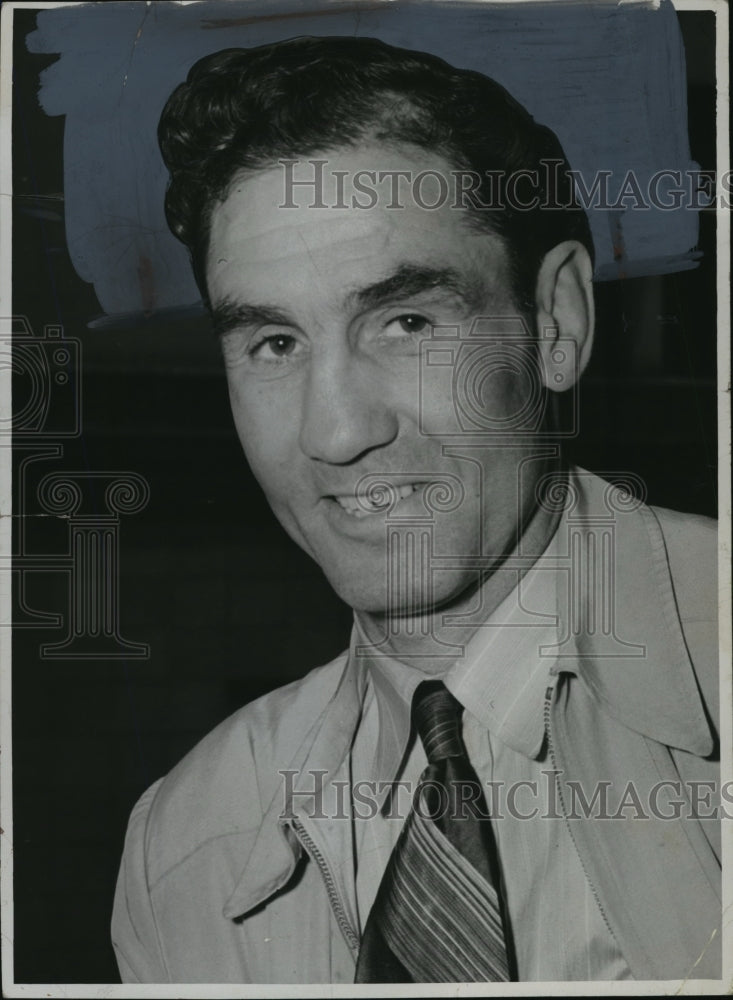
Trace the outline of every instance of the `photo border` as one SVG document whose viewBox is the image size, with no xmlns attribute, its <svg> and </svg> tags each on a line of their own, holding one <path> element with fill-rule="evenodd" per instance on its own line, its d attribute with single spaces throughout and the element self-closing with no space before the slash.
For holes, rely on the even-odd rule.
<svg viewBox="0 0 733 1000">
<path fill-rule="evenodd" d="M 0 840 L 3 991 L 7 997 L 199 997 L 242 997 L 463 996 L 581 996 L 596 994 L 621 996 L 712 993 L 727 994 L 733 982 L 733 824 L 723 822 L 723 974 L 721 980 L 598 982 L 553 982 L 459 985 L 420 984 L 373 987 L 352 985 L 202 984 L 61 984 L 15 983 L 13 976 L 13 858 L 11 633 L 8 627 L 0 627 L 0 727 L 1 734 L 0 779 L 0 809 L 3 831 Z M 730 212 L 718 204 L 716 211 L 717 269 L 717 338 L 719 549 L 721 747 L 721 782 L 733 781 L 733 681 L 731 673 L 731 492 L 730 479 L 731 417 L 729 375 L 730 367 Z M 14 11 L 89 6 L 80 2 L 11 2 L 3 4 L 0 41 L 0 324 L 7 324 L 11 315 L 12 232 L 12 54 Z M 672 0 L 677 11 L 713 11 L 716 25 L 717 181 L 730 169 L 729 144 L 728 48 L 729 16 L 726 0 Z M 11 552 L 11 448 L 0 441 L 0 559 Z M 11 572 L 4 562 L 0 564 L 0 626 L 11 621 Z M 11 397 L 10 368 L 0 366 L 0 426 L 10 423 Z M 537 0 L 510 0 L 516 3 L 533 3 Z"/>
</svg>

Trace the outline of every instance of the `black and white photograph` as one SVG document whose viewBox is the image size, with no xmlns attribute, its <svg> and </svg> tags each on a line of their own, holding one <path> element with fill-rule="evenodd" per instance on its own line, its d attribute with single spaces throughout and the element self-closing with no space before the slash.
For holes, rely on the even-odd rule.
<svg viewBox="0 0 733 1000">
<path fill-rule="evenodd" d="M 730 210 L 733 198 L 728 146 L 728 5 L 721 0 L 98 0 L 88 3 L 5 2 L 0 29 L 0 813 L 3 995 L 13 997 L 219 996 L 509 996 L 727 994 L 733 981 L 730 395 Z"/>
</svg>

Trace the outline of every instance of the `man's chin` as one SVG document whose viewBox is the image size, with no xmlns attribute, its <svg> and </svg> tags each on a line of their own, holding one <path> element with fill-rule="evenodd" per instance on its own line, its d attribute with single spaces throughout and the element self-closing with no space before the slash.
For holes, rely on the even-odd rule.
<svg viewBox="0 0 733 1000">
<path fill-rule="evenodd" d="M 340 578 L 336 579 L 326 574 L 330 584 L 338 597 L 355 611 L 375 616 L 385 616 L 388 602 L 387 587 L 382 583 L 368 584 L 363 580 L 353 580 Z"/>
<path fill-rule="evenodd" d="M 441 613 L 465 595 L 475 581 L 457 580 L 433 580 L 433 587 L 425 587 L 425 580 L 413 581 L 406 596 L 404 590 L 389 586 L 385 579 L 368 579 L 366 572 L 341 576 L 330 575 L 325 572 L 330 584 L 339 597 L 355 611 L 368 615 L 377 620 L 392 620 L 396 624 L 401 620 L 405 621 L 417 618 L 426 618 Z"/>
</svg>

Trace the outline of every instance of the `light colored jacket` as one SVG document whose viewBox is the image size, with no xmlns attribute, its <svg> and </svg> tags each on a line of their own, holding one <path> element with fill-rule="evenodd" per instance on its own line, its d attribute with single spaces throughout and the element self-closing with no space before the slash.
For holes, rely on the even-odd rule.
<svg viewBox="0 0 733 1000">
<path fill-rule="evenodd" d="M 577 816 L 567 820 L 582 863 L 608 925 L 636 979 L 720 978 L 720 822 L 711 816 L 718 798 L 716 525 L 707 519 L 625 503 L 615 492 L 613 582 L 616 638 L 587 610 L 570 622 L 567 601 L 559 610 L 562 657 L 578 674 L 562 673 L 546 708 L 551 761 L 557 772 L 558 809 L 567 814 L 579 783 L 588 800 L 601 781 L 609 788 L 610 813 L 625 802 L 622 819 Z M 356 672 L 346 655 L 241 709 L 204 738 L 167 776 L 149 789 L 132 811 L 114 906 L 112 938 L 124 982 L 353 982 L 360 930 L 356 914 L 352 823 L 333 809 L 314 810 L 314 783 L 322 782 L 325 803 L 348 777 L 349 751 L 361 711 Z M 579 480 L 575 535 L 583 545 L 598 546 L 597 524 L 609 523 L 609 485 L 587 475 Z M 700 819 L 674 807 L 681 784 L 696 800 Z M 296 772 L 286 801 L 281 770 Z"/>
</svg>

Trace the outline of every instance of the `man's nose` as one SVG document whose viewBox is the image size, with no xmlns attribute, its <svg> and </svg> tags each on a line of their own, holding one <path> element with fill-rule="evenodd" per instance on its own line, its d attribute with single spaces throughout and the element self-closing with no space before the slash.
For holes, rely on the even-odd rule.
<svg viewBox="0 0 733 1000">
<path fill-rule="evenodd" d="M 311 458 L 333 464 L 348 464 L 369 451 L 389 444 L 398 434 L 398 417 L 394 409 L 389 403 L 385 389 L 385 373 L 347 350 L 328 358 L 315 359 L 310 369 L 304 396 L 300 440 L 301 450 Z"/>
</svg>

